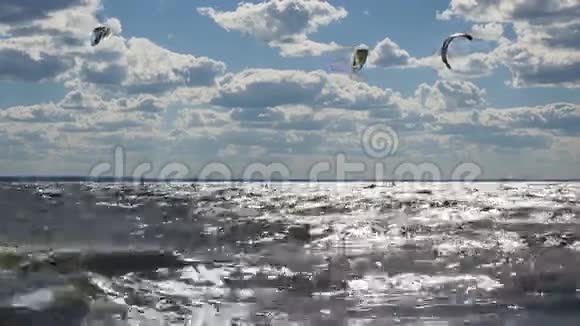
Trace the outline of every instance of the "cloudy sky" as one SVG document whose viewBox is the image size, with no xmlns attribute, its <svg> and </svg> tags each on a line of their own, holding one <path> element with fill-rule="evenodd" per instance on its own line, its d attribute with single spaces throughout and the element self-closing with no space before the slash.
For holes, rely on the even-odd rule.
<svg viewBox="0 0 580 326">
<path fill-rule="evenodd" d="M 573 0 L 360 0 L 269 0 L 240 2 L 225 0 L 65 0 L 43 1 L 2 0 L 0 4 L 0 175 L 84 175 L 96 173 L 133 175 L 148 172 L 149 178 L 174 170 L 189 178 L 226 167 L 240 177 L 251 163 L 283 163 L 292 178 L 308 177 L 316 163 L 327 162 L 334 168 L 338 157 L 367 164 L 364 172 L 346 177 L 375 177 L 374 163 L 383 163 L 385 177 L 396 176 L 402 164 L 419 167 L 422 162 L 438 166 L 442 177 L 449 178 L 463 162 L 478 165 L 481 177 L 577 178 L 580 165 L 580 2 Z M 445 37 L 454 32 L 471 32 L 476 41 L 456 40 L 449 50 L 453 71 L 446 70 L 437 52 Z M 354 46 L 366 44 L 372 49 L 366 69 L 352 77 L 347 70 Z M 90 31 L 101 23 L 110 26 L 114 35 L 95 47 L 90 47 Z M 379 124 L 386 130 L 386 143 L 372 142 L 364 136 L 369 127 Z M 386 156 L 368 155 L 368 147 L 386 145 L 392 149 Z"/>
</svg>

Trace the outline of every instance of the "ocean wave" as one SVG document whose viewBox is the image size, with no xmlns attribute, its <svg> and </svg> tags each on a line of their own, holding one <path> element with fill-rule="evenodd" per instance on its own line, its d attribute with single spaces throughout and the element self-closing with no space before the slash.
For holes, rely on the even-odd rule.
<svg viewBox="0 0 580 326">
<path fill-rule="evenodd" d="M 44 321 L 44 325 L 79 325 L 83 321 L 113 318 L 118 325 L 155 325 L 161 320 L 180 325 L 235 325 L 270 324 L 292 325 L 361 323 L 372 318 L 378 323 L 415 322 L 428 315 L 447 322 L 464 322 L 464 317 L 485 324 L 478 315 L 489 314 L 520 320 L 518 311 L 554 313 L 559 301 L 565 311 L 573 311 L 580 273 L 578 184 L 512 183 L 437 184 L 301 183 L 175 183 L 171 184 L 67 183 L 59 184 L 13 184 L 0 187 L 0 206 L 4 208 L 0 237 L 0 319 L 16 325 Z"/>
</svg>

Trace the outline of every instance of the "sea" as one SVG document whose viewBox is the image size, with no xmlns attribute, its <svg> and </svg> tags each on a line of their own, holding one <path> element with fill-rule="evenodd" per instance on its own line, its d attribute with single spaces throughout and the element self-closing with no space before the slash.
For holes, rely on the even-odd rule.
<svg viewBox="0 0 580 326">
<path fill-rule="evenodd" d="M 183 326 L 284 325 L 302 326 L 381 325 L 503 325 L 507 326 L 580 325 L 580 182 L 475 182 L 471 183 L 357 182 L 193 182 L 0 182 L 0 326 L 178 325 Z"/>
</svg>

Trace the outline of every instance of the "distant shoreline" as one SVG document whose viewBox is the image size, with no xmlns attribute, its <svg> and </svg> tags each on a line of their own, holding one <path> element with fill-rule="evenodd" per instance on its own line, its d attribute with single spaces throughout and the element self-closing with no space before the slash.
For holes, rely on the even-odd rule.
<svg viewBox="0 0 580 326">
<path fill-rule="evenodd" d="M 470 181 L 448 179 L 435 181 L 429 180 L 393 179 L 376 180 L 368 179 L 335 180 L 329 179 L 313 181 L 306 179 L 291 179 L 287 180 L 275 179 L 271 180 L 261 179 L 254 179 L 250 180 L 236 179 L 227 180 L 221 179 L 214 179 L 202 180 L 193 178 L 187 179 L 159 179 L 149 178 L 139 179 L 128 177 L 117 178 L 113 177 L 100 177 L 96 178 L 92 177 L 74 176 L 0 176 L 0 183 L 19 182 L 50 182 L 54 183 L 61 182 L 87 182 L 108 183 L 112 182 L 135 183 L 149 183 L 181 182 L 200 183 L 232 182 L 241 183 L 262 183 L 266 182 L 273 183 L 281 183 L 285 182 L 296 183 L 304 183 L 308 182 L 317 183 L 332 183 L 336 182 L 347 183 L 357 183 L 361 182 L 370 183 L 410 182 L 437 183 L 441 182 L 446 183 L 460 182 L 473 183 L 498 182 L 580 182 L 580 179 L 519 179 L 515 178 L 511 179 L 504 178 L 498 179 L 481 179 Z"/>
</svg>

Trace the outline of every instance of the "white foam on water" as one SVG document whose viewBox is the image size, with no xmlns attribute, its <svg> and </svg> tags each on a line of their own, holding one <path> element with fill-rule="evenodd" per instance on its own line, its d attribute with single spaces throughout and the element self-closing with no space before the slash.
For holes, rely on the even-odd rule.
<svg viewBox="0 0 580 326">
<path fill-rule="evenodd" d="M 361 280 L 356 280 L 356 285 L 359 291 L 369 291 L 367 292 L 397 290 L 412 293 L 418 293 L 422 291 L 429 291 L 436 290 L 445 285 L 451 284 L 456 285 L 462 284 L 465 285 L 472 285 L 479 289 L 486 291 L 491 291 L 503 287 L 501 283 L 493 279 L 486 275 L 471 275 L 467 274 L 459 275 L 428 275 L 412 273 L 403 273 L 398 275 L 379 277 L 371 275 L 365 277 Z M 348 283 L 351 286 L 354 281 Z"/>
<path fill-rule="evenodd" d="M 54 294 L 53 289 L 47 288 L 42 288 L 29 293 L 18 295 L 13 298 L 11 305 L 14 307 L 21 307 L 29 309 L 34 310 L 40 311 L 46 309 L 54 304 L 55 298 Z"/>
<path fill-rule="evenodd" d="M 497 231 L 495 232 L 482 232 L 479 239 L 469 239 L 457 236 L 446 237 L 446 239 L 433 246 L 441 256 L 450 256 L 455 255 L 463 251 L 466 252 L 473 252 L 474 249 L 480 249 L 489 250 L 493 249 L 506 254 L 514 253 L 527 247 L 518 234 L 514 232 Z"/>
</svg>

